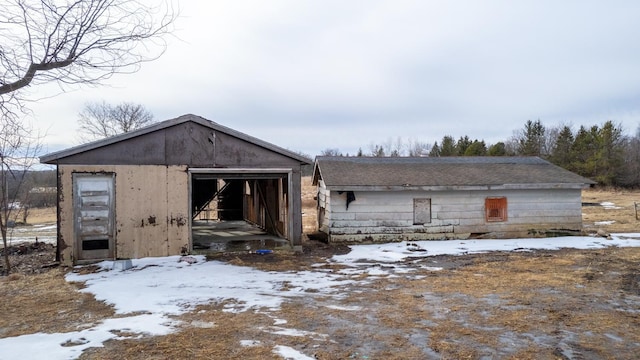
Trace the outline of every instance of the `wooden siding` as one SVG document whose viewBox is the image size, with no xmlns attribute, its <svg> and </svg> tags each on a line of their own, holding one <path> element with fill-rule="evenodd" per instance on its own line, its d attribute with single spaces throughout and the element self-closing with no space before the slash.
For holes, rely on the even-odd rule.
<svg viewBox="0 0 640 360">
<path fill-rule="evenodd" d="M 61 164 L 130 165 L 172 165 L 179 166 L 187 163 L 190 167 L 253 167 L 257 168 L 286 167 L 299 171 L 301 164 L 299 160 L 225 133 L 194 122 L 186 122 L 139 136 L 130 138 L 113 143 L 107 146 L 94 148 L 57 159 L 54 163 Z"/>
<path fill-rule="evenodd" d="M 330 191 L 326 187 L 324 181 L 320 180 L 318 183 L 318 191 L 317 195 L 318 209 L 318 230 L 329 234 L 330 217 L 331 209 L 331 204 L 329 200 L 330 196 Z"/>
<path fill-rule="evenodd" d="M 58 165 L 59 185 L 59 236 L 61 261 L 65 264 L 70 265 L 76 262 L 73 243 L 74 239 L 72 188 L 72 173 L 115 173 L 115 207 L 116 237 L 115 258 L 138 258 L 150 256 L 180 255 L 183 247 L 189 248 L 189 209 L 188 178 L 186 166 L 119 165 L 109 166 Z"/>
<path fill-rule="evenodd" d="M 325 207 L 324 218 L 319 220 L 319 229 L 330 234 L 330 241 L 377 241 L 464 238 L 473 233 L 492 233 L 496 235 L 537 230 L 557 229 L 578 230 L 582 228 L 581 207 L 581 189 L 571 189 L 501 190 L 497 191 L 433 191 L 355 192 L 356 199 L 346 207 L 346 193 L 339 194 L 335 191 L 328 191 L 322 182 L 319 182 L 318 207 Z M 487 222 L 485 218 L 485 198 L 490 197 L 507 197 L 507 222 Z M 431 199 L 431 223 L 414 226 L 413 199 Z"/>
</svg>

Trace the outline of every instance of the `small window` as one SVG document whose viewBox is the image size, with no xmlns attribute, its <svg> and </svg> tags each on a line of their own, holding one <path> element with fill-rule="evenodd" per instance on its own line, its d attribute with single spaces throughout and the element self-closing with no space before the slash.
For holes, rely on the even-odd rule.
<svg viewBox="0 0 640 360">
<path fill-rule="evenodd" d="M 431 199 L 425 198 L 418 198 L 414 200 L 414 225 L 420 225 L 424 224 L 431 223 Z"/>
<path fill-rule="evenodd" d="M 497 198 L 485 198 L 485 216 L 487 222 L 502 222 L 507 221 L 507 201 L 506 197 L 501 197 Z"/>
</svg>

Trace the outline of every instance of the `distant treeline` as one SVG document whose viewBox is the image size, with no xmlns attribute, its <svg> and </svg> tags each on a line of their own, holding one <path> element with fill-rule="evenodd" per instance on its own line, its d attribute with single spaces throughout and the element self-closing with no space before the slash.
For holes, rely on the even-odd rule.
<svg viewBox="0 0 640 360">
<path fill-rule="evenodd" d="M 443 136 L 442 140 L 431 144 L 418 141 L 404 141 L 400 138 L 381 144 L 369 144 L 368 153 L 359 148 L 356 156 L 430 156 L 434 157 L 449 156 L 538 156 L 559 166 L 596 181 L 601 185 L 625 187 L 640 187 L 640 127 L 634 136 L 625 135 L 620 125 L 608 120 L 604 124 L 588 127 L 582 126 L 575 132 L 570 125 L 547 127 L 539 121 L 528 120 L 523 128 L 515 131 L 511 138 L 489 145 L 484 140 L 472 139 L 468 136 L 462 136 L 457 139 L 450 135 Z M 339 149 L 327 148 L 320 153 L 324 156 L 343 156 Z"/>
<path fill-rule="evenodd" d="M 57 176 L 55 171 L 7 171 L 7 175 L 8 198 L 20 202 L 23 207 L 35 208 L 55 206 L 57 193 L 56 191 L 57 183 Z"/>
</svg>

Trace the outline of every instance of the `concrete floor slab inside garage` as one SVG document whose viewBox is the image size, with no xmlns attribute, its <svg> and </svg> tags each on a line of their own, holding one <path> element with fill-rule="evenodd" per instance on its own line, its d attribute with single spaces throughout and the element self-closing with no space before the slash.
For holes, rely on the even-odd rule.
<svg viewBox="0 0 640 360">
<path fill-rule="evenodd" d="M 222 221 L 216 220 L 195 220 L 192 224 L 193 252 L 232 252 L 285 249 L 291 249 L 289 241 L 274 235 L 270 235 L 260 228 L 243 220 Z"/>
<path fill-rule="evenodd" d="M 281 249 L 291 249 L 291 243 L 288 239 L 290 218 L 289 189 L 288 173 L 281 174 L 261 173 L 257 170 L 250 170 L 258 173 L 217 173 L 222 170 L 212 170 L 199 169 L 192 170 L 191 189 L 192 227 L 192 252 L 234 252 Z"/>
</svg>

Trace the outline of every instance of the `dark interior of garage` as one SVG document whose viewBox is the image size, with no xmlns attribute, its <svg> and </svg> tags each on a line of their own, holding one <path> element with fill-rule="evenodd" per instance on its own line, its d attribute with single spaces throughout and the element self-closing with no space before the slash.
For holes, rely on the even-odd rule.
<svg viewBox="0 0 640 360">
<path fill-rule="evenodd" d="M 291 246 L 287 236 L 288 230 L 288 190 L 286 174 L 231 174 L 199 173 L 192 174 L 191 185 L 192 241 L 193 251 L 207 251 L 224 252 L 264 250 Z"/>
</svg>

